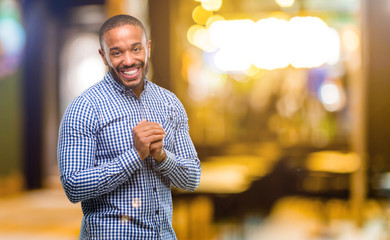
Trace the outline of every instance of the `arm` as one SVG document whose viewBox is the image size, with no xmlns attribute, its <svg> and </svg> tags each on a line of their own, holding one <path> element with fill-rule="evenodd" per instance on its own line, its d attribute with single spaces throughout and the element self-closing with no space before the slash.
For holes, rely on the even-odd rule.
<svg viewBox="0 0 390 240">
<path fill-rule="evenodd" d="M 99 166 L 95 166 L 96 141 L 96 137 L 98 130 L 98 117 L 90 103 L 83 98 L 80 97 L 74 100 L 65 113 L 60 127 L 57 153 L 58 159 L 60 177 L 64 190 L 70 201 L 74 203 L 99 196 L 112 191 L 127 180 L 136 170 L 142 167 L 142 163 L 135 149 L 133 148 L 121 155 L 105 164 Z"/>
<path fill-rule="evenodd" d="M 190 191 L 194 191 L 199 184 L 201 172 L 200 160 L 198 158 L 197 153 L 190 137 L 189 132 L 188 119 L 184 107 L 180 104 L 178 112 L 181 114 L 179 118 L 179 122 L 176 130 L 175 137 L 175 152 L 170 152 L 165 149 L 166 157 L 164 161 L 160 163 L 156 170 L 159 171 L 169 179 L 174 186 L 181 189 Z"/>
</svg>

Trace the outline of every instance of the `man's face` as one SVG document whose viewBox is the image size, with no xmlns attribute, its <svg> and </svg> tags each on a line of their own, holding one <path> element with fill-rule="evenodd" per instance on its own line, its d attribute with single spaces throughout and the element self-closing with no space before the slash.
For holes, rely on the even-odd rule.
<svg viewBox="0 0 390 240">
<path fill-rule="evenodd" d="M 109 68 L 110 73 L 116 81 L 124 85 L 126 89 L 131 89 L 138 97 L 143 89 L 143 81 L 148 69 L 148 60 L 150 56 L 150 50 L 151 42 L 147 40 L 142 28 L 138 26 L 129 25 L 125 25 L 120 27 L 112 29 L 104 34 L 103 49 L 100 49 L 99 52 L 104 62 Z"/>
</svg>

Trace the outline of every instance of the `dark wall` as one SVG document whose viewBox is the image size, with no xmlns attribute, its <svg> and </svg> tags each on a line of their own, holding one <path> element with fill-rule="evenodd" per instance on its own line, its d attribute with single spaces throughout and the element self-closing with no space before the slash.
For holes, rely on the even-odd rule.
<svg viewBox="0 0 390 240">
<path fill-rule="evenodd" d="M 60 50 L 63 43 L 64 36 L 66 29 L 71 21 L 69 13 L 72 8 L 80 6 L 93 4 L 95 5 L 104 4 L 104 0 L 70 0 L 66 1 L 48 0 L 24 0 L 22 5 L 24 17 L 23 18 L 27 37 L 24 60 L 22 79 L 22 84 L 23 133 L 22 162 L 24 175 L 27 189 L 33 189 L 42 187 L 45 173 L 44 150 L 45 134 L 48 130 L 46 124 L 48 111 L 58 111 L 58 78 L 60 55 Z M 53 101 L 51 109 L 47 109 L 47 101 Z M 49 90 L 51 94 L 47 94 Z"/>
<path fill-rule="evenodd" d="M 372 175 L 379 172 L 385 172 L 390 171 L 390 43 L 390 5 L 389 1 L 381 0 L 370 1 L 366 0 L 363 18 L 363 39 L 365 43 L 365 52 L 363 62 L 365 62 L 367 97 L 367 138 L 369 159 L 368 166 Z"/>
<path fill-rule="evenodd" d="M 159 85 L 172 91 L 171 80 L 171 75 L 170 70 L 171 66 L 170 62 L 171 58 L 171 50 L 170 46 L 171 42 L 170 35 L 171 31 L 170 16 L 170 12 L 172 0 L 167 0 L 163 1 L 159 0 L 149 0 L 150 31 L 150 37 L 152 40 L 151 63 L 152 61 L 153 68 L 153 81 Z M 153 64 L 154 63 L 159 63 L 157 64 Z"/>
</svg>

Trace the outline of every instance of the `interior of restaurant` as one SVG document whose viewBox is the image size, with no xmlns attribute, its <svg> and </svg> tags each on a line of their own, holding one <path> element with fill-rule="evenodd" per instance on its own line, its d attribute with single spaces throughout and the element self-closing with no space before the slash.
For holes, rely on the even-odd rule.
<svg viewBox="0 0 390 240">
<path fill-rule="evenodd" d="M 390 117 L 390 44 L 390 0 L 347 0 L 130 0 L 0 0 L 0 239 L 77 239 L 82 215 L 80 206 L 69 203 L 59 182 L 56 153 L 59 122 L 71 100 L 104 76 L 106 69 L 99 55 L 98 30 L 107 17 L 122 13 L 134 15 L 145 24 L 152 42 L 151 65 L 147 78 L 174 92 L 183 103 L 189 118 L 190 133 L 202 165 L 201 181 L 197 190 L 191 193 L 173 189 L 173 225 L 178 239 L 203 240 L 386 240 L 390 239 L 390 210 L 388 198 L 390 191 L 390 129 L 387 124 Z"/>
</svg>

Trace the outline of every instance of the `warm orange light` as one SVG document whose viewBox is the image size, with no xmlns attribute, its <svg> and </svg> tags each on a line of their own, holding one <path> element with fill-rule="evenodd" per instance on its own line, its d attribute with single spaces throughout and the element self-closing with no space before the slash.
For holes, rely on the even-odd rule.
<svg viewBox="0 0 390 240">
<path fill-rule="evenodd" d="M 354 172 L 358 170 L 361 164 L 361 160 L 357 154 L 352 152 L 346 153 L 339 152 L 335 151 L 320 151 L 322 152 L 317 152 L 310 154 L 306 161 L 306 165 L 309 170 L 314 171 L 328 172 L 337 173 L 350 173 Z"/>
<path fill-rule="evenodd" d="M 208 19 L 212 16 L 212 12 L 206 10 L 201 6 L 197 6 L 193 11 L 192 13 L 192 17 L 195 23 L 202 25 L 205 25 Z"/>
<path fill-rule="evenodd" d="M 290 57 L 288 53 L 290 47 L 287 40 L 289 37 L 288 21 L 282 19 L 270 18 L 266 18 L 258 21 L 253 32 L 254 37 L 253 46 L 253 50 L 252 54 L 253 58 L 253 64 L 259 68 L 271 70 L 279 68 L 284 68 L 288 66 L 290 62 Z"/>
<path fill-rule="evenodd" d="M 193 25 L 188 29 L 187 34 L 187 39 L 192 45 L 196 46 L 195 41 L 195 36 L 199 30 L 200 31 L 205 28 L 204 27 L 200 25 Z"/>
<path fill-rule="evenodd" d="M 291 45 L 290 50 L 291 58 L 291 64 L 296 68 L 305 68 L 318 67 L 328 62 L 330 57 L 333 59 L 338 58 L 339 48 L 338 34 L 335 38 L 334 33 L 326 24 L 326 23 L 319 18 L 315 17 L 294 17 L 289 21 L 289 25 L 290 36 L 288 40 Z"/>
<path fill-rule="evenodd" d="M 274 70 L 272 69 L 284 68 L 290 65 L 296 68 L 309 68 L 318 67 L 324 64 L 332 65 L 338 63 L 340 56 L 340 39 L 337 31 L 327 26 L 327 24 L 318 17 L 295 17 L 289 20 L 274 18 L 268 18 L 259 20 L 256 24 L 251 20 L 247 19 L 231 20 L 224 20 L 219 16 L 215 18 L 211 16 L 207 21 L 206 28 L 197 33 L 198 42 L 192 43 L 204 51 L 209 52 L 216 51 L 214 63 L 221 71 L 242 72 L 248 69 L 252 64 L 261 69 Z"/>
<path fill-rule="evenodd" d="M 355 30 L 350 29 L 346 29 L 348 30 L 343 31 L 342 36 L 342 41 L 344 46 L 347 51 L 352 52 L 356 51 L 358 48 L 360 44 L 360 40 L 358 35 Z"/>
<path fill-rule="evenodd" d="M 270 171 L 271 162 L 260 157 L 248 155 L 241 155 L 237 156 L 226 156 L 210 157 L 202 166 L 202 177 L 197 191 L 200 192 L 227 193 L 238 193 L 246 190 L 254 180 L 263 176 Z"/>
<path fill-rule="evenodd" d="M 201 3 L 202 7 L 207 10 L 210 11 L 218 11 L 222 6 L 222 0 L 202 0 Z"/>
<path fill-rule="evenodd" d="M 275 0 L 277 4 L 281 7 L 290 7 L 294 4 L 295 0 Z"/>
<path fill-rule="evenodd" d="M 219 15 L 213 15 L 207 20 L 206 25 L 206 27 L 209 28 L 214 22 L 219 21 L 225 20 L 223 16 Z"/>
</svg>

